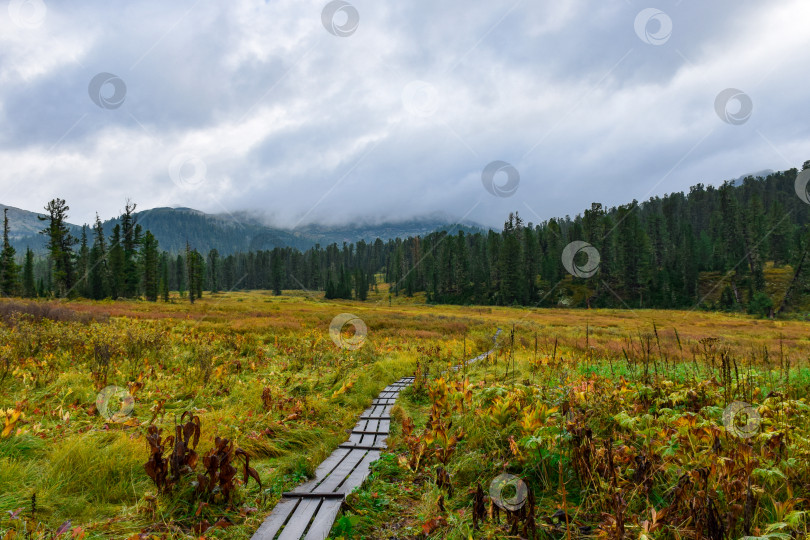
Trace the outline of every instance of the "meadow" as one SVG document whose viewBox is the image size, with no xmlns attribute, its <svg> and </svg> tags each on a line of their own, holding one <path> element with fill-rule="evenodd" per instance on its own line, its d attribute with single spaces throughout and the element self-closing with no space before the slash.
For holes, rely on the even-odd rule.
<svg viewBox="0 0 810 540">
<path fill-rule="evenodd" d="M 335 538 L 675 538 L 804 537 L 810 491 L 807 388 L 810 383 L 810 343 L 805 322 L 696 311 L 535 309 L 425 305 L 420 297 L 389 299 L 383 287 L 365 302 L 331 301 L 298 292 L 242 292 L 207 295 L 191 306 L 175 296 L 169 304 L 134 301 L 73 301 L 24 307 L 28 315 L 15 314 L 8 301 L 0 304 L 0 538 L 249 538 L 285 491 L 302 482 L 347 435 L 357 416 L 387 384 L 409 373 L 418 376 L 395 410 L 389 451 L 377 462 L 367 483 L 350 496 L 331 534 Z M 329 323 L 340 313 L 351 313 L 364 320 L 369 333 L 359 349 L 339 348 L 329 336 Z M 473 365 L 463 361 L 491 348 L 495 329 L 501 328 L 497 352 Z"/>
</svg>

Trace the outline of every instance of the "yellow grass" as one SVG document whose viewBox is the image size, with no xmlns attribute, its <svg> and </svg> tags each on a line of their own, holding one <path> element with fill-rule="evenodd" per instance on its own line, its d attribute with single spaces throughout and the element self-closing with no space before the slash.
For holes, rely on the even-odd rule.
<svg viewBox="0 0 810 540">
<path fill-rule="evenodd" d="M 552 354 L 556 339 L 558 357 L 588 351 L 587 358 L 619 360 L 652 340 L 656 357 L 688 362 L 701 355 L 700 339 L 714 336 L 738 358 L 760 362 L 766 347 L 777 365 L 786 357 L 792 366 L 806 366 L 810 351 L 808 325 L 802 322 L 761 320 L 745 316 L 692 311 L 628 310 L 576 310 L 426 305 L 418 298 L 390 297 L 383 285 L 366 302 L 322 300 L 321 295 L 287 291 L 280 297 L 261 291 L 206 294 L 193 305 L 175 296 L 170 303 L 135 301 L 72 301 L 62 304 L 74 311 L 110 315 L 109 323 L 42 323 L 0 328 L 0 377 L 3 357 L 11 360 L 11 369 L 0 388 L 0 409 L 24 411 L 10 436 L 0 439 L 0 532 L 17 528 L 6 512 L 23 508 L 21 516 L 52 531 L 69 518 L 88 538 L 131 535 L 149 529 L 174 537 L 197 537 L 190 529 L 204 517 L 212 523 L 226 513 L 237 525 L 215 534 L 234 538 L 247 537 L 271 509 L 282 491 L 301 481 L 330 451 L 346 438 L 345 430 L 386 384 L 414 371 L 417 360 L 446 366 L 489 349 L 494 328 L 516 329 L 516 353 L 523 361 L 535 358 L 535 336 L 540 357 Z M 159 401 L 166 401 L 155 422 L 169 434 L 182 411 L 199 414 L 204 430 L 198 453 L 206 452 L 216 435 L 234 439 L 251 453 L 264 485 L 260 491 L 254 484 L 242 487 L 232 505 L 214 499 L 196 515 L 200 506 L 187 482 L 169 494 L 158 494 L 141 465 L 149 458 L 143 434 Z M 93 408 L 101 386 L 94 364 L 94 345 L 102 342 L 115 348 L 106 383 L 125 387 L 140 377 L 145 386 L 135 394 L 136 406 L 129 426 L 107 422 Z M 358 352 L 340 349 L 332 343 L 328 331 L 331 320 L 340 313 L 353 313 L 369 327 L 366 342 Z M 260 397 L 267 386 L 278 400 L 278 408 L 267 411 Z M 347 379 L 356 382 L 347 392 L 335 395 Z M 31 497 L 36 493 L 36 511 L 32 516 Z M 210 367 L 199 360 L 210 352 Z M 285 420 L 299 406 L 298 418 Z M 32 351 L 24 342 L 41 344 Z"/>
</svg>

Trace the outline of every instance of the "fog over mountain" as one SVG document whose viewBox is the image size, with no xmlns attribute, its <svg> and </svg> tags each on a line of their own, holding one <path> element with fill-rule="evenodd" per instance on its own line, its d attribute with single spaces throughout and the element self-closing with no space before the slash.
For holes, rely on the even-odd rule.
<svg viewBox="0 0 810 540">
<path fill-rule="evenodd" d="M 257 212 L 274 227 L 289 229 L 313 223 L 347 226 L 360 221 L 397 222 L 440 212 L 452 221 L 469 220 L 498 228 L 510 210 L 518 209 L 531 221 L 578 212 L 595 200 L 611 206 L 763 169 L 781 170 L 802 165 L 810 147 L 810 127 L 798 111 L 810 110 L 810 95 L 804 89 L 804 70 L 810 60 L 810 36 L 804 27 L 810 7 L 804 0 L 688 2 L 663 2 L 656 10 L 641 2 L 429 2 L 389 3 L 360 0 L 350 3 L 358 21 L 344 31 L 346 12 L 325 21 L 322 0 L 237 0 L 225 3 L 143 1 L 135 3 L 41 3 L 41 10 L 0 9 L 0 184 L 5 205 L 37 210 L 55 196 L 67 199 L 75 223 L 117 217 L 127 196 L 144 208 L 183 206 L 214 214 Z M 509 166 L 486 178 L 487 165 L 500 161 Z"/>
<path fill-rule="evenodd" d="M 479 230 L 482 226 L 469 221 L 461 223 L 454 222 L 446 216 L 437 215 L 399 222 L 358 222 L 340 226 L 327 226 L 311 224 L 290 230 L 270 226 L 263 221 L 260 214 L 245 211 L 232 214 L 209 214 L 190 208 L 171 208 L 163 207 L 136 212 L 137 223 L 155 235 L 162 250 L 177 253 L 184 251 L 187 243 L 192 247 L 207 253 L 211 249 L 216 249 L 223 255 L 240 252 L 272 249 L 276 247 L 290 247 L 305 250 L 317 244 L 324 246 L 331 244 L 355 243 L 361 240 L 370 243 L 379 238 L 385 241 L 395 238 L 423 235 L 437 230 L 464 231 L 468 232 Z M 10 240 L 20 257 L 28 246 L 37 253 L 45 254 L 46 237 L 39 233 L 47 224 L 37 218 L 40 214 L 0 204 L 0 212 L 5 208 L 9 209 Z M 110 237 L 113 227 L 120 222 L 118 218 L 102 222 L 106 235 Z M 81 226 L 74 223 L 69 226 L 73 235 L 80 239 Z M 92 231 L 88 229 L 88 237 L 92 243 Z"/>
</svg>

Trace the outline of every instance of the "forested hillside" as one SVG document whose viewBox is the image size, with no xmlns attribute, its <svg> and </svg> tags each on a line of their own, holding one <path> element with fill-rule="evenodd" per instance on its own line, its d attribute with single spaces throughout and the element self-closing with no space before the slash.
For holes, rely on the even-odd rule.
<svg viewBox="0 0 810 540">
<path fill-rule="evenodd" d="M 395 246 L 387 268 L 387 279 L 402 292 L 426 291 L 431 300 L 445 302 L 539 305 L 576 305 L 630 307 L 689 307 L 705 302 L 715 295 L 698 292 L 707 272 L 718 275 L 709 292 L 719 291 L 718 307 L 729 308 L 746 304 L 766 292 L 766 276 L 774 268 L 800 267 L 808 245 L 807 228 L 810 209 L 794 192 L 795 169 L 756 179 L 747 177 L 739 187 L 727 182 L 718 188 L 698 184 L 689 191 L 606 209 L 597 202 L 577 218 L 552 219 L 540 224 L 526 223 L 516 215 L 510 217 L 500 234 L 447 237 L 440 235 L 408 239 Z M 598 273 L 586 279 L 572 276 L 561 263 L 564 248 L 574 241 L 585 241 L 598 250 Z M 789 300 L 795 302 L 802 296 L 803 281 L 799 280 Z M 587 258 L 582 252 L 574 263 L 584 265 Z M 767 304 L 767 299 L 760 297 L 758 301 Z"/>
<path fill-rule="evenodd" d="M 303 251 L 290 246 L 245 251 L 224 255 L 216 249 L 198 250 L 204 240 L 191 236 L 185 246 L 169 246 L 171 254 L 150 229 L 155 224 L 164 227 L 169 223 L 146 219 L 150 213 L 136 213 L 131 205 L 111 229 L 101 222 L 64 245 L 47 263 L 34 264 L 37 286 L 26 294 L 77 294 L 94 298 L 125 297 L 168 298 L 168 290 L 191 291 L 195 297 L 207 290 L 255 289 L 324 291 L 327 298 L 365 298 L 368 290 L 384 280 L 394 295 L 424 294 L 428 302 L 542 306 L 625 307 L 743 309 L 762 314 L 783 310 L 803 310 L 810 286 L 805 260 L 809 244 L 810 206 L 797 196 L 794 185 L 798 171 L 793 169 L 758 178 L 750 177 L 716 187 L 699 184 L 684 192 L 608 208 L 596 202 L 580 216 L 549 220 L 539 224 L 527 223 L 516 213 L 509 216 L 501 232 L 453 230 L 382 241 L 319 245 Z M 64 275 L 69 269 L 72 282 L 64 284 Z M 63 222 L 65 236 L 71 229 Z"/>
<path fill-rule="evenodd" d="M 362 239 L 368 242 L 377 238 L 388 239 L 426 234 L 448 226 L 450 222 L 446 216 L 433 216 L 396 223 L 352 223 L 341 226 L 330 226 L 318 224 L 309 224 L 289 229 L 268 226 L 259 214 L 247 212 L 209 214 L 190 208 L 175 208 L 162 207 L 134 212 L 134 219 L 145 230 L 150 230 L 163 249 L 173 255 L 184 253 L 187 243 L 204 253 L 214 249 L 224 255 L 248 251 L 271 250 L 277 247 L 289 247 L 305 250 L 317 244 L 324 246 L 334 243 L 355 242 Z M 43 228 L 39 218 L 43 214 L 0 205 L 0 211 L 7 207 L 10 222 L 9 237 L 12 245 L 20 254 L 29 248 L 37 255 L 45 254 L 47 239 L 38 232 Z M 104 230 L 110 231 L 117 225 L 121 225 L 121 217 L 101 222 Z M 66 222 L 67 229 L 77 238 L 81 236 L 81 226 Z M 476 224 L 462 226 L 466 232 L 481 229 Z"/>
<path fill-rule="evenodd" d="M 283 288 L 323 289 L 331 281 L 333 294 L 348 296 L 348 280 L 365 279 L 380 270 L 396 295 L 425 291 L 428 301 L 453 303 L 640 307 L 706 307 L 767 312 L 772 304 L 778 310 L 786 296 L 787 307 L 799 308 L 807 291 L 806 272 L 800 272 L 808 244 L 807 227 L 810 216 L 808 205 L 796 196 L 794 184 L 798 170 L 794 169 L 736 183 L 728 182 L 717 188 L 698 184 L 687 193 L 677 193 L 607 209 L 596 202 L 581 215 L 534 224 L 525 222 L 516 214 L 508 219 L 502 232 L 466 234 L 452 231 L 371 244 L 361 243 L 299 253 L 289 249 L 227 257 L 223 262 L 223 287 L 272 288 L 273 268 L 285 267 L 275 273 Z M 586 241 L 597 250 L 600 262 L 597 273 L 588 279 L 572 276 L 561 262 L 564 248 L 573 241 Z M 769 287 L 770 278 L 779 279 L 782 288 Z M 584 254 L 579 255 L 574 264 L 584 264 Z"/>
</svg>

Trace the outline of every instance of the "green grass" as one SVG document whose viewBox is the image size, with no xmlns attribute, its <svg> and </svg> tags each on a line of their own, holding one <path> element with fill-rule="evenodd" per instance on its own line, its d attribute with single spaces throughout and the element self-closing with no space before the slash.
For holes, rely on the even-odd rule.
<svg viewBox="0 0 810 540">
<path fill-rule="evenodd" d="M 495 394 L 538 388 L 537 399 L 554 406 L 571 393 L 571 386 L 589 378 L 630 381 L 633 391 L 654 391 L 665 379 L 679 385 L 720 376 L 695 349 L 701 337 L 718 337 L 744 368 L 753 355 L 759 397 L 782 388 L 794 393 L 810 384 L 810 345 L 805 324 L 797 321 L 764 321 L 737 314 L 599 310 L 588 311 L 420 305 L 417 299 L 395 298 L 390 307 L 383 289 L 366 302 L 324 301 L 289 292 L 280 298 L 264 292 L 208 295 L 196 303 L 102 302 L 66 302 L 67 308 L 99 316 L 99 322 L 47 321 L 0 327 L 0 353 L 14 358 L 14 370 L 0 386 L 0 410 L 21 408 L 25 416 L 0 446 L 0 532 L 23 523 L 10 523 L 7 512 L 22 508 L 30 521 L 31 496 L 36 494 L 37 512 L 30 524 L 40 523 L 43 538 L 69 519 L 91 538 L 125 537 L 145 531 L 173 538 L 197 538 L 192 528 L 204 518 L 211 523 L 226 515 L 236 526 L 209 532 L 208 537 L 247 538 L 271 510 L 281 494 L 306 478 L 344 438 L 360 413 L 387 384 L 415 371 L 417 360 L 432 380 L 445 368 L 490 347 L 493 329 L 503 327 L 502 344 L 515 324 L 515 362 L 507 377 L 505 353 L 468 368 L 475 387 L 474 408 L 454 417 L 454 429 L 463 428 L 467 434 L 451 464 L 457 492 L 446 500 L 448 526 L 436 533 L 464 539 L 469 530 L 469 488 L 501 467 L 515 467 L 516 457 L 509 454 L 509 434 L 524 447 L 523 470 L 533 471 L 532 485 L 548 490 L 557 480 L 558 454 L 543 454 L 545 447 L 528 448 L 514 418 L 501 426 L 485 418 Z M 149 455 L 143 432 L 161 402 L 155 422 L 168 436 L 185 410 L 200 415 L 203 428 L 198 454 L 210 449 L 216 436 L 231 438 L 252 455 L 263 484 L 238 487 L 232 503 L 195 496 L 190 475 L 170 493 L 159 494 L 142 467 Z M 397 454 L 378 462 L 370 479 L 349 501 L 343 527 L 351 527 L 353 537 L 416 534 L 435 511 L 439 495 L 431 471 L 414 474 L 401 467 Z M 139 379 L 145 386 L 136 392 L 132 426 L 108 423 L 95 410 L 95 398 L 103 385 L 126 386 Z M 332 317 L 346 311 L 362 317 L 370 330 L 365 346 L 356 352 L 337 349 L 327 334 Z M 402 415 L 412 416 L 420 433 L 428 417 L 431 401 L 427 394 L 402 392 Z M 650 333 L 655 320 L 661 341 L 652 354 L 659 369 L 659 383 L 651 362 L 646 384 L 639 336 Z M 98 369 L 96 346 L 107 345 L 112 353 L 104 382 Z M 392 443 L 402 455 L 400 424 L 394 421 Z M 261 398 L 264 387 L 272 390 L 273 406 L 266 410 Z M 786 386 L 782 366 L 789 361 L 792 367 L 790 384 Z M 573 489 L 569 496 L 573 505 L 588 499 Z M 602 418 L 598 425 L 616 427 L 618 422 Z M 763 348 L 768 347 L 770 364 L 763 363 Z M 555 358 L 551 359 L 554 339 L 559 341 Z M 342 394 L 340 390 L 349 380 L 354 384 Z M 622 356 L 622 347 L 628 348 L 629 362 Z M 535 363 L 534 338 L 539 344 Z"/>
</svg>

